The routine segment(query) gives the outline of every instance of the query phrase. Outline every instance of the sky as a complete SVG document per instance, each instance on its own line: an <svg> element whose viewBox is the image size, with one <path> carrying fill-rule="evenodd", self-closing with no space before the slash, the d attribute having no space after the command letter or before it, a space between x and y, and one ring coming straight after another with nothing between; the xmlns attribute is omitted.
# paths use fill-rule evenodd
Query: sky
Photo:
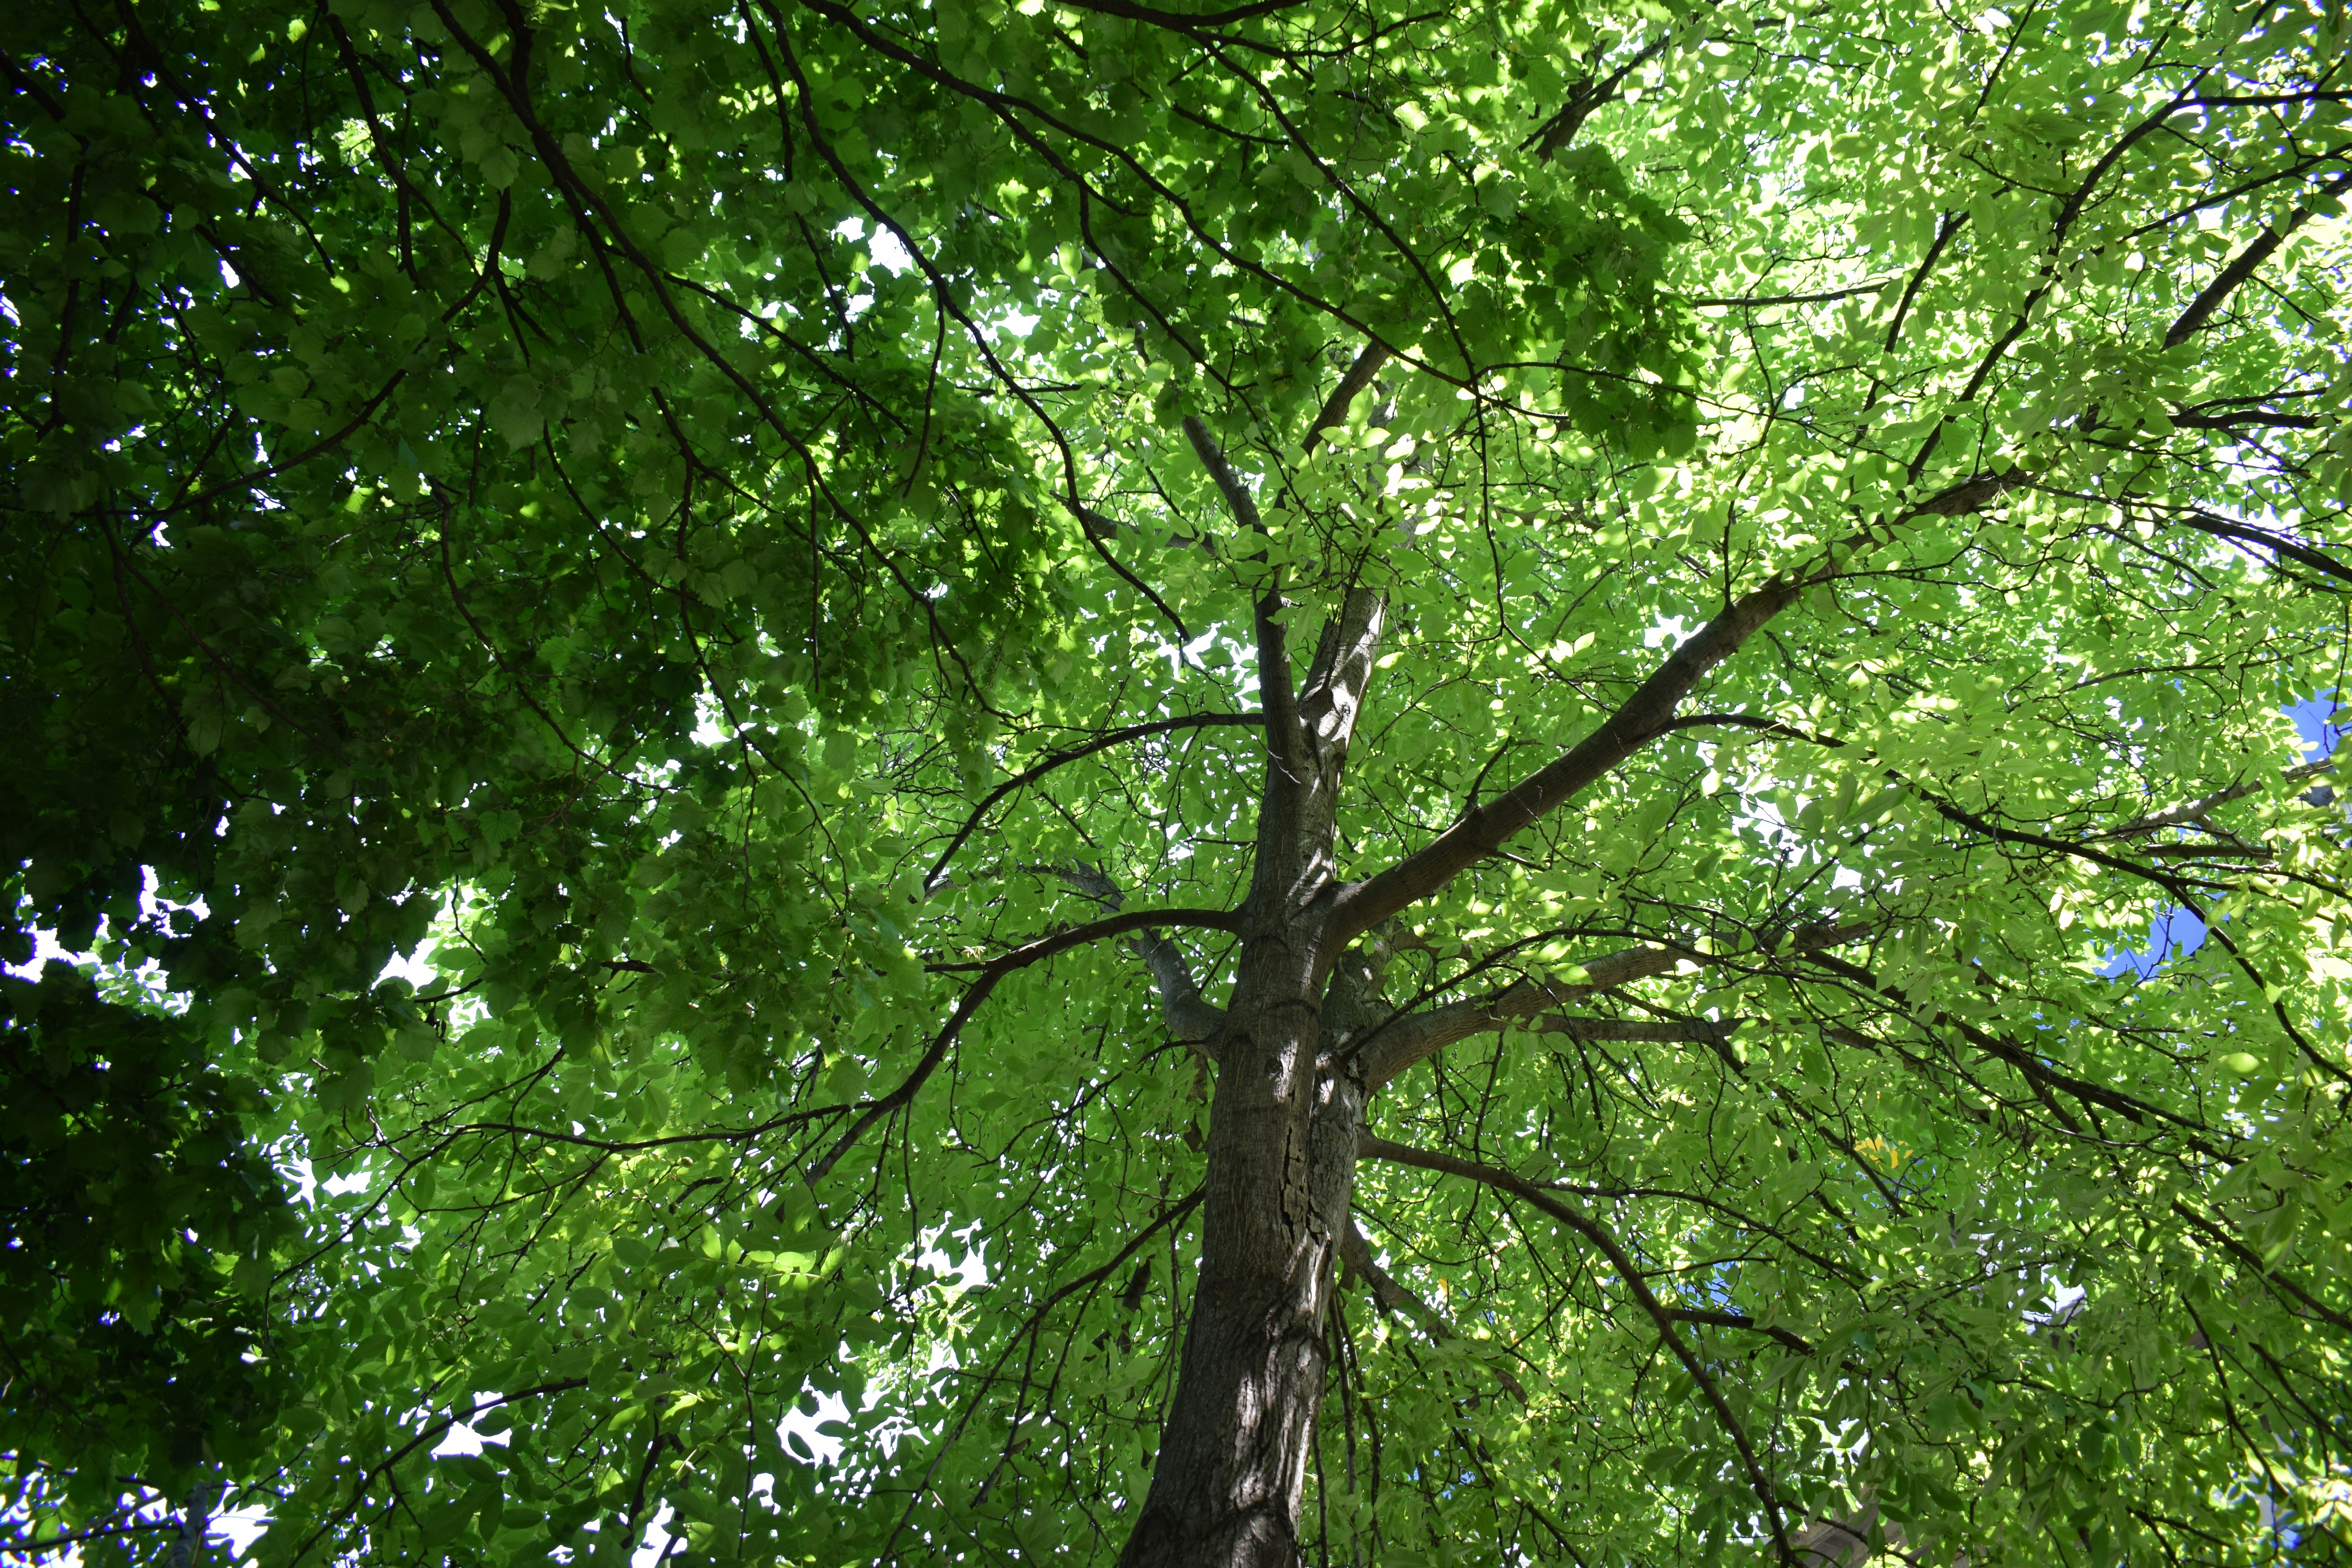
<svg viewBox="0 0 2352 1568"><path fill-rule="evenodd" d="M2201 945L2207 931L2203 922L2190 911L2176 907L2159 913L2152 921L2147 947L2117 953L2109 960L2105 973L2114 977L2136 971L2142 979L2151 975L2166 960L2193 953ZM2347 730L2352 730L2352 709L2347 709L2347 723L2340 726L2332 721L2338 710L2332 693L2322 693L2305 701L2284 709L2304 741L2307 755L2315 761L2330 754Z"/></svg>

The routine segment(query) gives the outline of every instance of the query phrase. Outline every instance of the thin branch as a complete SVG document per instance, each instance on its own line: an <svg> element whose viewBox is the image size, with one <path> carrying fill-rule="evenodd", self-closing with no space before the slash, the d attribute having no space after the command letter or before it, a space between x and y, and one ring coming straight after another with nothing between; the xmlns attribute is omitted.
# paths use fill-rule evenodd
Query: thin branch
<svg viewBox="0 0 2352 1568"><path fill-rule="evenodd" d="M877 1562L890 1562L890 1549L911 1518L922 1496L929 1492L940 1466L964 1430L982 1397L992 1385L1006 1359L1062 1300L1101 1281L1120 1268L1160 1231L1181 1222L1200 1205L1205 1190L1198 1187L1134 1236L1120 1251L1102 1266L1075 1278L1050 1293L1011 1336L969 1400L952 1429L945 1436L921 1485L915 1489L901 1517L876 1556Z"/></svg>
<svg viewBox="0 0 2352 1568"><path fill-rule="evenodd" d="M2210 1130L2195 1121L2116 1089L2066 1074L2044 1063L2025 1047L1993 1035L1970 1023L1939 1011L1923 1021L1930 1026L1950 1028L1980 1051L2016 1068L2031 1084L2061 1090L2084 1104L2106 1109L2140 1126L2152 1120L2168 1122L2190 1132L2189 1146L2228 1164L2235 1163L2203 1136ZM1908 1014L1911 1000L1899 987L1881 982L1874 972L1824 952L1808 952L1808 962L1862 985L1892 1002L1897 1011ZM1833 1039L1849 1032L1832 1031Z"/></svg>
<svg viewBox="0 0 2352 1568"><path fill-rule="evenodd" d="M1231 931L1239 929L1239 916L1227 911L1205 910L1156 910L1117 914L1101 921L1040 938L985 963L927 965L933 972L967 969L980 972L908 1077L891 1093L864 1105L864 1113L808 1171L805 1180L812 1187L821 1181L857 1141L876 1124L908 1106L943 1059L962 1028L1000 981L1014 972L1084 943L1160 924L1203 926Z"/></svg>
<svg viewBox="0 0 2352 1568"><path fill-rule="evenodd" d="M1277 13L1306 4L1307 0L1266 0L1218 12L1190 15L1130 4L1126 0L1063 0L1071 9L1125 18L1190 35Z"/></svg>
<svg viewBox="0 0 2352 1568"><path fill-rule="evenodd" d="M1395 1279L1376 1263L1368 1239L1352 1216L1339 1239L1341 1261L1349 1275L1368 1286L1377 1306L1385 1310L1401 1310L1417 1323L1433 1342L1441 1342L1459 1338L1459 1331L1449 1320L1412 1289ZM1507 1390L1524 1405L1530 1402L1525 1388L1507 1369L1490 1363L1489 1368Z"/></svg>
<svg viewBox="0 0 2352 1568"><path fill-rule="evenodd" d="M1677 1321L1751 1331L1763 1333L1801 1354L1811 1355L1814 1349L1811 1342L1791 1331L1777 1326L1766 1326L1742 1313L1668 1307L1665 1314Z"/></svg>
<svg viewBox="0 0 2352 1568"><path fill-rule="evenodd" d="M1234 932L1241 931L1241 916L1234 911L1199 908L1171 908L1121 912L1088 924L1037 938L993 960L926 963L929 973L979 973L984 977L1005 974L1077 945L1149 927L1172 926L1199 927Z"/></svg>
<svg viewBox="0 0 2352 1568"><path fill-rule="evenodd" d="M2352 1332L2352 1318L2326 1305L2265 1263L2259 1256L2215 1223L2195 1213L2176 1198L2169 1205L2178 1215L2221 1246L2261 1279L2294 1297L2323 1321L2338 1329Z"/></svg>
<svg viewBox="0 0 2352 1568"><path fill-rule="evenodd" d="M1359 1141L1359 1159L1372 1158L1477 1181L1516 1196L1575 1231L1603 1255L1709 1405L1737 1447L1752 1489L1764 1507L1779 1557L1790 1568L1795 1568L1778 1500L1746 1434L1712 1376L1675 1329L1676 1314L1652 1293L1643 1274L1610 1232L1572 1205L1504 1169L1454 1156L1420 1150L1367 1134Z"/></svg>
<svg viewBox="0 0 2352 1568"><path fill-rule="evenodd" d="M1660 727L1660 734L1693 728L1722 726L1743 728L1831 748L1843 747L1843 742L1835 738L1823 736L1783 721L1755 715L1733 712L1710 712L1677 718Z"/></svg>
<svg viewBox="0 0 2352 1568"><path fill-rule="evenodd" d="M1813 293L1763 296L1692 299L1686 302L1694 308L1723 307L1737 308L1755 308L1832 301L1881 292L1897 279L1889 278L1840 289Z"/></svg>
<svg viewBox="0 0 2352 1568"><path fill-rule="evenodd" d="M1213 713L1177 717L1129 726L1108 732L1084 744L1047 754L1045 759L992 791L973 810L925 876L926 891L937 889L948 863L990 810L1003 798L1057 768L1127 742L1177 731L1221 726L1255 726L1264 724L1263 715Z"/></svg>
<svg viewBox="0 0 2352 1568"><path fill-rule="evenodd" d="M180 1530L180 1522L175 1519L95 1527L15 1542L0 1543L0 1557L28 1556L85 1542L137 1533Z"/></svg>

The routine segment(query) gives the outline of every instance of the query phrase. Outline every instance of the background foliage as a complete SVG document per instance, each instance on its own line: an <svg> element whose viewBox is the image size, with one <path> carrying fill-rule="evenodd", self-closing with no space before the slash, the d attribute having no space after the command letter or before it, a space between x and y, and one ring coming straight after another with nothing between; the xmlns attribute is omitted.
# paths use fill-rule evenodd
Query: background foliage
<svg viewBox="0 0 2352 1568"><path fill-rule="evenodd" d="M1735 591L1783 570L1821 579L1624 768L1379 936L1397 1009L1464 1005L1524 977L1575 991L1580 1025L1507 1007L1390 1084L1373 1127L1469 1169L1368 1163L1359 1208L1380 1269L1349 1296L1306 1514L1327 1555L1349 1562L1692 1561L1766 1549L1745 1442L1790 1527L1871 1505L1937 1562L2331 1561L2352 1527L2342 818L2310 803L2283 707L2341 681L2346 99L2340 11L2291 5L1370 9L1318 0L1192 14L1124 5L64 5L6 14L5 659L0 850L21 960L44 930L104 975L5 984L5 1416L14 1551L79 1534L86 1561L162 1560L184 1517L260 1510L260 1561L618 1561L664 1515L683 1561L1109 1555L1147 1472L1188 1299L1204 1072L1120 943L1007 958L1109 904L1227 908L1247 880L1258 763L1249 715L1248 592L1278 568L1307 632L1352 582L1385 588L1393 627L1350 772L1343 873L1368 876L1585 732ZM1735 1426L1677 1368L1622 1273L1527 1193L1582 1205L1682 1325ZM1267 533L1243 541L1176 421L1200 417L1256 485ZM2136 981L2105 962L2169 910L2195 910L2205 942ZM849 1401L839 1466L810 1465L778 1424L818 1392ZM1313 456L1301 437L1364 342L1393 357ZM1228 953L1197 931L1173 947L1213 998Z"/></svg>

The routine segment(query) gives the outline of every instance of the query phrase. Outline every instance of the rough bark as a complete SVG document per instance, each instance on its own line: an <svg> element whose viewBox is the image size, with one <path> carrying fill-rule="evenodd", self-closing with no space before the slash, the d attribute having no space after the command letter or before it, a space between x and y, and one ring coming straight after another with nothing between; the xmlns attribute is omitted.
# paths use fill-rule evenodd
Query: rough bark
<svg viewBox="0 0 2352 1568"><path fill-rule="evenodd" d="M1239 1004L1229 1014L1225 1060L1213 1109L1207 1247L1175 1402L1166 1426L1150 1494L1123 1561L1139 1564L1292 1564L1297 1561L1297 1530L1305 1472L1326 1386L1327 1321L1341 1256L1362 1246L1349 1214L1362 1114L1370 1094L1356 1043L1390 1013L1381 984L1390 950L1375 932L1320 978L1320 1005L1258 1005L1253 1031ZM1311 1072L1295 1075L1305 1095L1281 1089L1286 1053L1311 1039Z"/></svg>

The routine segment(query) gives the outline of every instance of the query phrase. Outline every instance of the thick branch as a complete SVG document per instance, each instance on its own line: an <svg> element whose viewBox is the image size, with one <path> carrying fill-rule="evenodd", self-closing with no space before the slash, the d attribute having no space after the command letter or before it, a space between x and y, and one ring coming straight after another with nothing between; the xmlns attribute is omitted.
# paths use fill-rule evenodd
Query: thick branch
<svg viewBox="0 0 2352 1568"><path fill-rule="evenodd" d="M1205 1047L1221 1033L1225 1019L1223 1010L1205 1001L1179 948L1159 931L1148 929L1138 934L1131 946L1151 973L1161 1002L1163 1019L1172 1038Z"/></svg>
<svg viewBox="0 0 2352 1568"><path fill-rule="evenodd" d="M1449 1155L1419 1150L1367 1134L1360 1140L1360 1158L1371 1158L1478 1181L1517 1197L1574 1231L1602 1254L1709 1405L1738 1452L1750 1484L1765 1510L1778 1552L1784 1564L1794 1564L1777 1498L1744 1430L1711 1375L1675 1329L1676 1315L1652 1293L1642 1272L1608 1230L1569 1204L1504 1169Z"/></svg>
<svg viewBox="0 0 2352 1568"><path fill-rule="evenodd" d="M1367 1083L1376 1089L1448 1044L1541 1012L1546 1007L1596 994L1635 981L1670 973L1685 963L1706 965L1763 953L1712 954L1687 949L1657 947L1621 951L1583 963L1586 980L1575 984L1522 979L1488 994L1397 1018L1368 1035L1364 1043ZM1719 1044L1736 1026L1729 1022L1643 1023L1554 1016L1538 1019L1529 1027L1584 1039L1614 1039L1672 1043ZM1876 927L1853 924L1805 929L1795 934L1794 951L1839 946L1870 933Z"/></svg>
<svg viewBox="0 0 2352 1568"><path fill-rule="evenodd" d="M1877 1506L1874 1499L1864 1510L1861 1518L1851 1521L1818 1519L1801 1531L1795 1543L1807 1568L1860 1568L1875 1553L1870 1539L1877 1522ZM1885 1527L1891 1537L1896 1534L1896 1526Z"/></svg>
<svg viewBox="0 0 2352 1568"><path fill-rule="evenodd" d="M1469 812L1432 843L1365 882L1353 884L1340 891L1328 929L1331 941L1345 942L1398 910L1436 891L1458 873L1496 850L1519 832L1570 799L1631 755L1671 721L1675 707L1695 685L1797 597L1799 585L1793 578L1777 577L1731 605L1680 646L1627 701L1575 747L1496 798Z"/></svg>
<svg viewBox="0 0 2352 1568"><path fill-rule="evenodd" d="M1618 99L1624 80L1631 73L1664 52L1676 38L1671 29L1620 65L1606 79L1596 84L1589 76L1570 84L1564 105L1518 145L1521 152L1534 147L1538 161L1549 161L1570 142L1593 112Z"/></svg>
<svg viewBox="0 0 2352 1568"><path fill-rule="evenodd" d="M2098 837L2120 837L2199 821L2221 805L2260 793L2269 786L2269 780L2260 779L2242 783L2173 807L2138 818ZM2284 783L2333 772L2336 764L2332 758L2285 769L2279 776Z"/></svg>
<svg viewBox="0 0 2352 1568"><path fill-rule="evenodd" d="M1344 423L1349 407L1391 355L1386 344L1369 342L1361 349L1317 416L1303 441L1303 448L1310 453L1321 440L1324 429Z"/></svg>
<svg viewBox="0 0 2352 1568"><path fill-rule="evenodd" d="M2314 215L2308 206L2298 206L2292 211L2281 230L2266 227L2213 279L2168 330L2164 342L2166 348L2175 347L2210 324L2211 319L2235 290L2244 283L2294 232ZM2335 197L2352 186L2352 174L2346 174L2320 188L2322 197Z"/></svg>
<svg viewBox="0 0 2352 1568"><path fill-rule="evenodd" d="M1737 1025L1698 1019L1688 1023L1621 1020L1556 1015L1529 1016L1544 1004L1546 988L1532 983L1524 983L1482 1002L1458 1004L1411 1021L1418 1026L1383 1042L1383 1049L1376 1065L1367 1069L1367 1083L1376 1089L1456 1039L1500 1028L1515 1018L1527 1018L1523 1026L1533 1032L1563 1035L1579 1040L1720 1045Z"/></svg>
<svg viewBox="0 0 2352 1568"><path fill-rule="evenodd" d="M1454 1331L1448 1321L1414 1291L1396 1280L1379 1267L1360 1226L1352 1219L1339 1239L1340 1258L1350 1276L1368 1284L1378 1305L1383 1310L1402 1310L1415 1320L1433 1339L1451 1337Z"/></svg>
<svg viewBox="0 0 2352 1568"><path fill-rule="evenodd" d="M2352 570L2324 552L2278 532L2200 510L2179 512L2176 520L2183 525L2208 535L2242 544L2251 544L2293 560L2339 581L2352 582Z"/></svg>
<svg viewBox="0 0 2352 1568"><path fill-rule="evenodd" d="M1224 1013L1204 1000L1181 952L1159 930L1146 927L1127 944L1152 974L1161 1004L1164 1019L1173 1038L1202 1047L1202 1053L1215 1058L1210 1045L1222 1031ZM1124 893L1105 871L1082 862L1070 862L1049 868L1080 893L1116 912L1121 909Z"/></svg>
<svg viewBox="0 0 2352 1568"><path fill-rule="evenodd" d="M1377 1305L1384 1310L1402 1310L1415 1321L1433 1340L1454 1338L1456 1331L1449 1321L1415 1291L1398 1281L1379 1267L1360 1226L1351 1218L1339 1243L1341 1259L1350 1276L1369 1286Z"/></svg>

